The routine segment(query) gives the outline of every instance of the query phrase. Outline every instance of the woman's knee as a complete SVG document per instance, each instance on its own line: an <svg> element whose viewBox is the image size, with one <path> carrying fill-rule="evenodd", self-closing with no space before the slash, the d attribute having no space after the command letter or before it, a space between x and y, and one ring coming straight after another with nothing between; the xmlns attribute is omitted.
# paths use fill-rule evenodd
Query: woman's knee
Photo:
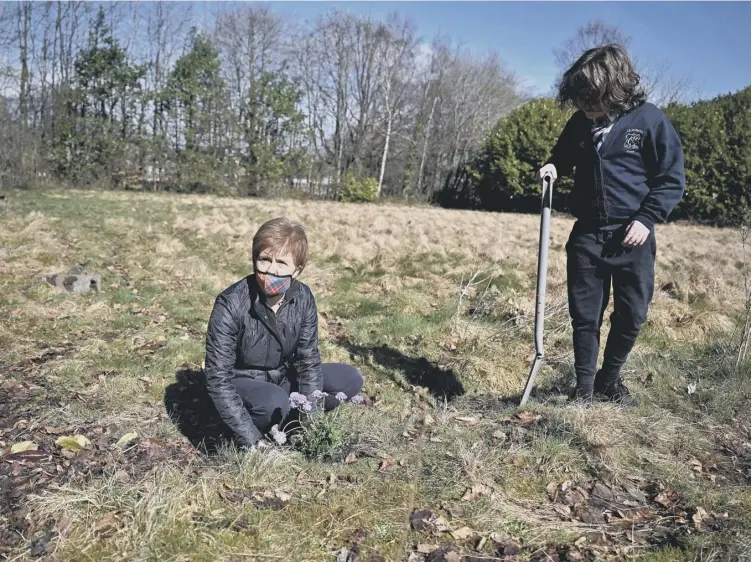
<svg viewBox="0 0 752 562"><path fill-rule="evenodd" d="M287 416L290 410L289 395L282 387L268 383L262 383L240 379L233 381L255 425L262 432L268 431L273 425L281 423Z"/></svg>
<svg viewBox="0 0 752 562"><path fill-rule="evenodd" d="M347 388L344 392L350 397L357 395L361 390L364 383L364 379L362 374L360 370L356 367L350 366L349 374L347 380Z"/></svg>
<svg viewBox="0 0 752 562"><path fill-rule="evenodd" d="M364 383L364 379L362 374L359 369L351 365L340 363L322 364L322 373L324 377L324 390L330 394L336 394L342 391L349 398L358 394L362 388Z"/></svg>
<svg viewBox="0 0 752 562"><path fill-rule="evenodd" d="M288 416L290 409L289 394L282 388L275 386L274 391L270 392L266 402L261 406L264 420L267 422L269 429L272 425L279 424Z"/></svg>

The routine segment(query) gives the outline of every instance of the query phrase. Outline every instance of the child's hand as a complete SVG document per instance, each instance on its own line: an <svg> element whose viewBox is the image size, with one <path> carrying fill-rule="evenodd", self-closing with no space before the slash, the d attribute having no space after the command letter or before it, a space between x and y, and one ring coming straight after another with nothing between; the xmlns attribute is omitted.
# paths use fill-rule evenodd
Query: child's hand
<svg viewBox="0 0 752 562"><path fill-rule="evenodd" d="M650 234L650 229L640 222L634 219L627 228L622 245L625 247L631 247L642 246L648 238Z"/></svg>
<svg viewBox="0 0 752 562"><path fill-rule="evenodd" d="M550 163L545 165L539 170L538 174L541 181L547 176L550 176L554 182L557 178L557 171L555 165Z"/></svg>

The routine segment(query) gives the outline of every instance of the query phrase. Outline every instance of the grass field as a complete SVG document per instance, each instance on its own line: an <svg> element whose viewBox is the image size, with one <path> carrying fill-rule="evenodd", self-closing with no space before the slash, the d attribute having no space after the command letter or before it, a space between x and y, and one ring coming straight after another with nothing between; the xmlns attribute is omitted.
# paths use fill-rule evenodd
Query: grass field
<svg viewBox="0 0 752 562"><path fill-rule="evenodd" d="M485 560L750 560L750 357L738 354L748 292L749 244L739 231L679 225L659 226L656 292L649 319L624 372L641 406L628 412L606 405L584 409L567 403L566 394L574 379L566 298L564 245L572 222L568 217L553 218L546 332L547 358L533 399L524 411L516 407L531 361L538 217L417 207L102 192L11 192L0 226L0 560L99 560L476 561ZM318 424L318 442L242 454L223 444L221 430L200 386L205 328L214 298L223 288L249 273L251 236L265 220L281 214L302 222L308 229L313 258L301 278L318 297L322 359L350 362L363 369L368 406L347 404ZM86 272L102 273L102 292L80 295L57 290L41 279L84 263ZM76 435L80 444L57 445Z"/></svg>

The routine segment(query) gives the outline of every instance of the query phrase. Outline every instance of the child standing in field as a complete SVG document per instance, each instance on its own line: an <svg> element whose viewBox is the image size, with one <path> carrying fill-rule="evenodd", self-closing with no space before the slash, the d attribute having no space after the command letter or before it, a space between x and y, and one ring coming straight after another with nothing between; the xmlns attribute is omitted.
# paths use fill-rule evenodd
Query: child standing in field
<svg viewBox="0 0 752 562"><path fill-rule="evenodd" d="M618 45L589 49L564 74L559 86L558 100L561 105L573 104L578 110L568 121L548 161L539 171L539 177L567 175L576 169L575 184L569 199L570 210L577 219L566 246L569 311L572 321L577 384L574 398L588 400L594 398L633 407L636 403L622 382L620 371L635 343L653 295L656 248L654 224L665 221L683 195L685 184L682 146L673 126L661 110L645 101L646 96L626 51ZM600 340L600 329L613 284L614 308L602 366L596 373Z"/></svg>

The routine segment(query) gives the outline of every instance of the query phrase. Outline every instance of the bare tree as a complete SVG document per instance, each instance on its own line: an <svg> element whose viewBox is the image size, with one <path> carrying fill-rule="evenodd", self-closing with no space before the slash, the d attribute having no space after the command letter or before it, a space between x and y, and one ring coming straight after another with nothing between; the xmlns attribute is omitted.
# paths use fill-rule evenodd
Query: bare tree
<svg viewBox="0 0 752 562"><path fill-rule="evenodd" d="M381 194L394 121L396 114L402 107L406 91L412 86L412 80L414 69L415 50L417 43L413 26L393 16L389 21L386 35L382 49L383 62L380 66L382 70L381 85L385 126L384 137L384 143L378 180L377 197Z"/></svg>
<svg viewBox="0 0 752 562"><path fill-rule="evenodd" d="M350 84L348 78L353 65L354 17L334 10L319 19L313 32L313 48L319 67L316 71L316 86L326 114L317 120L317 132L320 138L320 142L333 160L336 179L335 183L339 185L347 168L348 160L345 153L348 128L348 115L350 111ZM332 132L331 142L326 141L328 130Z"/></svg>
<svg viewBox="0 0 752 562"><path fill-rule="evenodd" d="M305 184L311 195L316 194L322 180L323 171L322 164L325 157L325 135L324 130L325 112L324 101L321 86L323 82L322 74L323 70L323 64L316 49L316 43L315 32L303 31L294 35L295 44L291 46L291 51L294 62L294 72L303 90L303 108L306 118L306 130L308 141L309 158ZM314 178L314 167L319 164L316 178Z"/></svg>
<svg viewBox="0 0 752 562"><path fill-rule="evenodd" d="M29 33L31 25L31 20L32 4L30 0L26 0L17 4L17 25L20 66L19 103L19 108L22 127L28 127L29 108L31 92L31 79L29 73Z"/></svg>
<svg viewBox="0 0 752 562"><path fill-rule="evenodd" d="M109 175L138 161L138 171L156 189L158 180L177 181L192 174L181 156L189 143L196 173L216 174L220 170L226 184L244 194L269 184L265 170L297 187L304 184L312 195L334 197L346 174L354 172L357 179L376 178L380 194L430 194L470 157L491 125L514 103L516 83L497 55L477 56L438 42L426 47L417 38L413 24L392 15L386 21L334 11L294 30L267 5L224 6L205 16L201 46L187 33L193 18L190 6L165 2L137 5L121 2L103 6L108 38L124 53L122 71L135 78L126 84L115 71L117 86L97 83L84 84L96 65L81 56L92 53L88 39L100 8L84 1L35 3L25 0L0 6L0 85L7 93L0 111L11 137L35 144L25 152L52 156L57 170L82 170L91 164ZM218 48L221 79L216 79L215 62L206 62ZM185 174L165 174L179 163ZM95 93L98 86L123 90ZM216 92L205 85L208 74ZM29 135L17 134L23 123ZM91 142L91 132L103 136ZM102 149L107 156L91 156ZM105 96L109 105L100 107Z"/></svg>
<svg viewBox="0 0 752 562"><path fill-rule="evenodd" d="M149 6L149 10L144 15L146 36L143 41L146 47L141 55L142 61L148 68L147 79L147 86L151 94L151 131L152 137L166 134L165 111L165 104L158 94L164 88L169 68L174 63L176 55L189 27L191 15L190 4L184 4L159 1Z"/></svg>
<svg viewBox="0 0 752 562"><path fill-rule="evenodd" d="M557 65L562 73L578 59L586 50L610 44L618 44L627 49L631 42L631 37L623 33L618 27L610 25L600 20L594 20L580 26L574 36L565 41L562 46L554 49L554 57ZM632 61L641 78L642 83L650 101L659 106L664 106L670 103L684 100L695 91L690 77L674 75L671 70L671 65L666 61L648 64L632 56Z"/></svg>
<svg viewBox="0 0 752 562"><path fill-rule="evenodd" d="M653 65L641 64L635 60L635 64L642 68L640 76L649 100L657 106L664 107L672 103L682 102L697 96L697 89L691 77L686 75L678 75L673 72L669 63L664 61L655 63Z"/></svg>
<svg viewBox="0 0 752 562"><path fill-rule="evenodd" d="M445 72L453 55L447 38L436 38L430 46L425 48L430 52L430 57L418 80L421 84L422 97L419 102L413 130L413 148L417 150L422 141L418 163L417 178L415 185L415 192L424 195L423 182L426 166L429 145L434 127L437 110L440 106L442 85ZM402 195L406 195L412 190L411 179L413 172L410 168L412 163L408 161Z"/></svg>
<svg viewBox="0 0 752 562"><path fill-rule="evenodd" d="M586 50L611 44L618 44L628 49L631 38L623 33L618 27L610 25L601 20L593 20L579 27L574 36L566 40L561 47L554 48L554 56L556 64L562 72L574 63Z"/></svg>
<svg viewBox="0 0 752 562"><path fill-rule="evenodd" d="M352 116L355 124L349 130L352 147L352 159L358 171L362 172L364 155L363 150L369 129L378 90L381 86L380 78L384 61L379 55L388 36L388 31L382 22L374 22L370 17L365 19L355 21L353 32L353 57L351 78L352 86Z"/></svg>
<svg viewBox="0 0 752 562"><path fill-rule="evenodd" d="M482 141L489 129L506 113L515 107L521 100L518 89L516 76L505 69L503 63L497 53L490 52L482 56L456 51L446 68L440 95L442 101L440 117L441 129L438 137L443 139L441 153L436 156L438 160L434 174L432 190L437 191L441 186L441 182L449 180Z"/></svg>

